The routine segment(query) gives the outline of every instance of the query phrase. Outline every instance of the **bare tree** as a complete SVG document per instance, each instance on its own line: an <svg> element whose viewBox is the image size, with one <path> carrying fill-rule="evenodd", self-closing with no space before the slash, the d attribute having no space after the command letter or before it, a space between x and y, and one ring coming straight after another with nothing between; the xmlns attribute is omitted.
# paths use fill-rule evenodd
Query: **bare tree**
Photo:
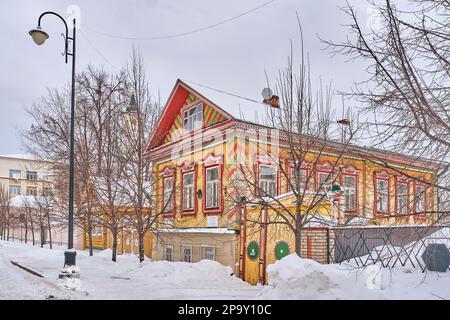
<svg viewBox="0 0 450 320"><path fill-rule="evenodd" d="M303 40L301 36L301 54L298 68L293 66L292 50L286 69L280 71L275 88L280 100L280 108L269 108L267 116L267 127L276 129L258 128L258 135L274 143L270 146L260 143L254 151L261 159L255 159L255 154L246 155L248 159L238 166L238 173L235 178L238 191L233 199L236 203L245 200L246 205L258 205L262 208L259 215L253 218L249 216L249 222L256 228L265 228L269 225L285 225L295 234L295 251L300 257L301 253L303 229L310 223L339 223L333 220L336 216L336 212L325 213L318 209L326 204L340 215L339 204L334 202L332 195L332 186L338 183L338 177L342 169L347 165L343 157L356 132L356 125L349 120L346 127L346 135L342 135L339 128L333 120L332 105L333 92L330 86L320 88L317 92L312 89L310 66L303 51ZM327 163L325 174L320 175L320 181L316 181L315 176L321 165ZM267 166L254 165L257 161L266 162ZM289 203L296 202L293 207L284 201L289 196ZM269 217L267 209L273 212ZM341 137L340 144L335 141Z"/></svg>
<svg viewBox="0 0 450 320"><path fill-rule="evenodd" d="M147 161L144 157L144 151L146 144L158 118L160 110L160 104L152 102L152 97L149 90L144 67L144 63L141 54L137 49L133 48L130 63L126 70L126 96L130 102L125 111L121 129L121 133L123 141L123 149L121 155L121 162L125 163L124 170L123 190L129 202L131 208L131 212L129 221L136 232L138 236L139 250L139 260L143 262L145 255L145 235L152 229L161 213L155 206L155 202L150 198L155 189L157 178L149 176L149 170Z"/></svg>
<svg viewBox="0 0 450 320"><path fill-rule="evenodd" d="M0 221L1 239L5 240L9 240L10 215L9 200L9 194L3 184L0 184Z"/></svg>
<svg viewBox="0 0 450 320"><path fill-rule="evenodd" d="M447 44L450 39L449 4L448 0L410 0L408 9L404 8L400 9L394 0L385 0L381 2L368 1L376 13L375 22L369 29L365 27L354 8L349 3L343 9L350 19L350 35L345 42L324 41L332 54L342 54L354 60L360 60L367 64L367 80L355 86L348 96L362 102L360 112L369 119L367 133L372 139L372 146L382 146L392 150L406 153L420 161L422 157L431 158L436 161L448 161L450 154L450 116L449 112L450 98L448 82L450 78L450 50ZM436 173L436 178L431 181L409 176L411 180L418 181L437 191L439 206L427 213L439 215L448 214L448 200L450 189L448 185L449 165L442 162L440 171ZM407 171L395 168L385 161L384 166L408 177Z"/></svg>

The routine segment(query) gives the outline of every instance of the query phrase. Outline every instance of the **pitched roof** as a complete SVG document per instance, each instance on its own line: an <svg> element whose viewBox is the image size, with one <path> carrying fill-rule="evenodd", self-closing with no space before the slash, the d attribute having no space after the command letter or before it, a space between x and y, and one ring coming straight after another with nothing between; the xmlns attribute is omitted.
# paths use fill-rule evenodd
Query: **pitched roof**
<svg viewBox="0 0 450 320"><path fill-rule="evenodd" d="M147 149L159 143L168 131L179 113L180 109L190 94L197 96L201 100L211 105L220 113L228 119L243 120L243 121L258 124L264 124L265 116L269 108L267 105L254 101L233 95L218 91L214 89L198 85L189 84L178 79L175 84L162 112L157 124L156 129L151 135Z"/></svg>

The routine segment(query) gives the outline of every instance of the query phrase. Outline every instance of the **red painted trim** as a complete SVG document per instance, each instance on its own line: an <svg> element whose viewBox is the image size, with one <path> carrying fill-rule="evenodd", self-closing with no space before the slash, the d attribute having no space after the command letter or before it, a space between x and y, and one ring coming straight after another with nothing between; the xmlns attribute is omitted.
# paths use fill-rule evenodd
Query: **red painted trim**
<svg viewBox="0 0 450 320"><path fill-rule="evenodd" d="M373 180L374 186L374 197L373 216L376 217L388 217L391 211L390 205L391 187L391 176L385 171L381 171L377 172L377 170L374 174ZM377 182L378 180L382 180L387 181L388 185L387 196L387 201L388 209L387 207L388 213L378 212L377 203Z"/></svg>
<svg viewBox="0 0 450 320"><path fill-rule="evenodd" d="M323 167L323 165L319 164L320 165L316 165L315 176L315 190L316 192L319 191L319 173L322 173L331 174L334 181L336 178L335 173L336 175L336 170L331 164L331 168ZM332 164L328 161L324 162Z"/></svg>
<svg viewBox="0 0 450 320"><path fill-rule="evenodd" d="M203 192L204 194L202 198L203 211L204 215L214 215L222 213L223 209L223 197L222 193L223 185L223 165L222 161L218 164L204 164L203 167ZM206 199L207 195L206 182L206 170L214 167L218 167L219 175L219 189L218 193L219 197L218 202L219 206L216 208L206 208Z"/></svg>
<svg viewBox="0 0 450 320"><path fill-rule="evenodd" d="M194 164L190 167L186 167L186 163L183 163L181 167L181 201L180 203L181 213L182 216L187 216L196 215L197 211L198 204L197 203L197 181L198 177L197 170L197 166L198 165ZM183 205L184 201L184 175L189 173L193 173L194 184L193 189L193 209L184 209Z"/></svg>

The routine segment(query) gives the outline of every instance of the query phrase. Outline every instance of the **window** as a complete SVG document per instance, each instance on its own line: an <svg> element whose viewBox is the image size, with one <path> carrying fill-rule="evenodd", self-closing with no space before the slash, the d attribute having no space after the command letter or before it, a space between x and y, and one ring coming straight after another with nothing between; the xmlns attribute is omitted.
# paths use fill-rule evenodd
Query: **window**
<svg viewBox="0 0 450 320"><path fill-rule="evenodd" d="M165 245L163 251L163 259L167 261L173 261L173 245Z"/></svg>
<svg viewBox="0 0 450 320"><path fill-rule="evenodd" d="M408 213L408 184L403 182L399 182L397 185L397 214L404 215Z"/></svg>
<svg viewBox="0 0 450 320"><path fill-rule="evenodd" d="M415 188L415 212L418 213L423 213L425 210L425 201L426 195L425 186L421 185L416 185Z"/></svg>
<svg viewBox="0 0 450 320"><path fill-rule="evenodd" d="M187 262L192 262L192 246L182 245L181 247L182 261Z"/></svg>
<svg viewBox="0 0 450 320"><path fill-rule="evenodd" d="M26 190L26 195L29 196L37 196L37 187L27 187Z"/></svg>
<svg viewBox="0 0 450 320"><path fill-rule="evenodd" d="M214 166L216 167L206 168L206 207L207 209L214 208L218 208L219 206L219 166Z"/></svg>
<svg viewBox="0 0 450 320"><path fill-rule="evenodd" d="M12 195L20 195L21 193L21 186L19 185L10 185L9 188L9 194Z"/></svg>
<svg viewBox="0 0 450 320"><path fill-rule="evenodd" d="M203 119L203 104L201 103L183 112L183 130L186 132L202 127Z"/></svg>
<svg viewBox="0 0 450 320"><path fill-rule="evenodd" d="M37 172L35 171L27 171L26 174L26 179L29 180L37 180Z"/></svg>
<svg viewBox="0 0 450 320"><path fill-rule="evenodd" d="M299 169L298 172L298 178L300 179L299 184L300 182L300 190L304 190L306 188L307 174L307 170L305 169ZM295 189L296 187L296 179L297 177L295 173L295 168L291 167L290 170L290 183ZM291 188L290 186L289 189Z"/></svg>
<svg viewBox="0 0 450 320"><path fill-rule="evenodd" d="M276 195L276 176L277 172L275 167L269 166L265 166L261 165L259 168L259 185L261 196L272 196L272 197Z"/></svg>
<svg viewBox="0 0 450 320"><path fill-rule="evenodd" d="M344 187L345 207L345 211L353 212L357 210L357 195L356 191L357 185L357 177L353 175L344 175Z"/></svg>
<svg viewBox="0 0 450 320"><path fill-rule="evenodd" d="M317 186L318 184L318 190L325 190L325 188L329 188L334 180L333 174L332 174L328 172L319 172L317 178L318 176Z"/></svg>
<svg viewBox="0 0 450 320"><path fill-rule="evenodd" d="M388 188L388 180L386 179L376 179L376 209L378 213L383 213L387 214L388 212L388 203L389 199Z"/></svg>
<svg viewBox="0 0 450 320"><path fill-rule="evenodd" d="M194 186L194 172L191 172L183 174L183 210L189 211L190 210L194 210L195 193Z"/></svg>
<svg viewBox="0 0 450 320"><path fill-rule="evenodd" d="M51 187L43 187L42 192L42 196L46 197L47 196L52 196L53 192Z"/></svg>
<svg viewBox="0 0 450 320"><path fill-rule="evenodd" d="M102 237L103 235L103 228L100 226L93 225L91 230L92 236L97 237Z"/></svg>
<svg viewBox="0 0 450 320"><path fill-rule="evenodd" d="M9 171L9 177L13 179L21 179L21 170L17 170L11 169Z"/></svg>
<svg viewBox="0 0 450 320"><path fill-rule="evenodd" d="M202 246L201 249L201 259L204 260L204 259L211 260L215 260L215 248L213 247L206 246Z"/></svg>
<svg viewBox="0 0 450 320"><path fill-rule="evenodd" d="M170 213L174 211L174 207L173 182L173 177L163 178L164 190L163 198L164 208L164 212L166 213Z"/></svg>

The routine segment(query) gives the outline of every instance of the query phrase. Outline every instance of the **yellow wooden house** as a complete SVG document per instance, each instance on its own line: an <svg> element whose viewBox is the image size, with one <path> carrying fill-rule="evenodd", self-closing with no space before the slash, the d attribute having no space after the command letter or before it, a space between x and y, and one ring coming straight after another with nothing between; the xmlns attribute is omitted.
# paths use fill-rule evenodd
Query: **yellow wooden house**
<svg viewBox="0 0 450 320"><path fill-rule="evenodd" d="M249 218L257 212L261 212L261 206L241 205L237 199L237 182L244 173L241 169L247 158L252 160L250 167L256 179L255 184L286 202L286 207L293 206L288 183L280 173L280 165L289 166L289 156L276 129L264 126L265 105L251 102L204 87L196 88L178 79L171 93L145 151L153 175L159 183L154 191L159 209L162 213L160 227L153 235L150 255L153 260L162 260L194 262L203 259L212 259L229 266L244 279L252 283L265 282L267 265L274 262L280 255L293 250L293 236L288 228L271 226L262 233L261 228L252 226ZM331 145L329 151L318 159L313 153L309 156L317 160L313 162L306 159L302 170L314 177L307 187L317 191L328 176L333 176L336 183L344 186L343 203L340 210L334 210L332 200L324 199L316 209L331 217L341 213L341 218L364 217L373 223L382 224L401 223L405 224L428 223L434 219L433 215L419 213L432 211L437 205L437 193L430 185L435 181L440 164L424 159L413 159L403 155L381 150L370 150L356 146L349 147L342 161L336 166L336 153ZM316 225L309 228L302 243L302 255L326 263L328 254L317 246L322 245L327 232L327 226ZM418 193L424 194L418 200L410 201ZM266 214L269 218L272 214L269 209ZM410 211L420 211L412 216ZM275 147L279 149L274 157Z"/></svg>

